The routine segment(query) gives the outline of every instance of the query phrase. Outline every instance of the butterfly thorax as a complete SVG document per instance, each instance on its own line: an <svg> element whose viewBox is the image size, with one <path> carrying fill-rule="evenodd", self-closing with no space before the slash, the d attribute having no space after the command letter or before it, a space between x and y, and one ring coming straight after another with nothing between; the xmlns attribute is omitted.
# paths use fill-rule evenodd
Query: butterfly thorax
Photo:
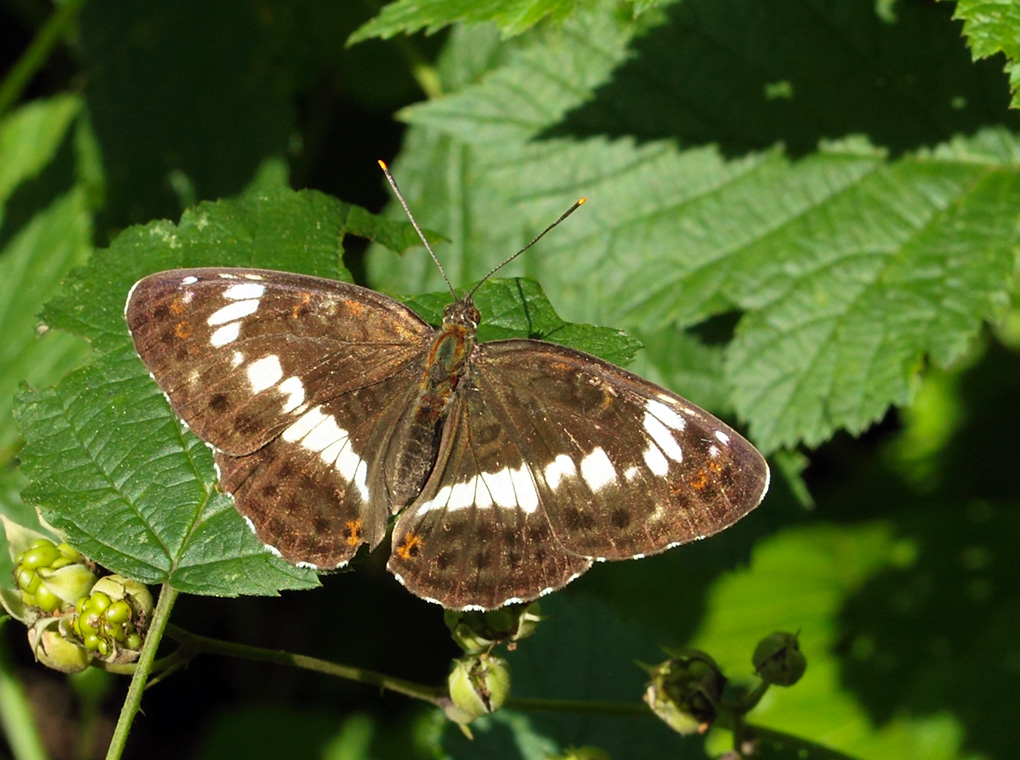
<svg viewBox="0 0 1020 760"><path fill-rule="evenodd" d="M474 347L479 313L469 298L465 297L448 306L444 311L443 322L428 352L419 391L415 421L426 426L435 426L444 416L453 394L466 369L471 352Z"/></svg>
<svg viewBox="0 0 1020 760"><path fill-rule="evenodd" d="M415 400L408 418L406 432L400 437L407 442L400 449L390 469L392 475L394 506L399 509L418 493L428 474L438 449L441 430L458 385L468 369L469 360L476 344L475 340L479 314L469 298L465 297L445 308L441 329L437 331L425 358Z"/></svg>

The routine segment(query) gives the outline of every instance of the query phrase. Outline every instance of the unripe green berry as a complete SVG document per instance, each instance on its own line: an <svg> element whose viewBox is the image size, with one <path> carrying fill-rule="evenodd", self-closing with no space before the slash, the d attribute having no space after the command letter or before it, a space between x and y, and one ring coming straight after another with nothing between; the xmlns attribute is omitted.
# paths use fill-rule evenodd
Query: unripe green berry
<svg viewBox="0 0 1020 760"><path fill-rule="evenodd" d="M90 598L90 606L93 611L97 612L101 612L111 605L111 598L101 591L94 591Z"/></svg>
<svg viewBox="0 0 1020 760"><path fill-rule="evenodd" d="M806 670L807 662L799 647L799 643L796 635L782 632L775 632L762 639L757 645L752 658L753 663L758 674L765 682L772 685L789 686L800 680Z"/></svg>
<svg viewBox="0 0 1020 760"><path fill-rule="evenodd" d="M55 594L44 584L40 584L34 595L35 602L35 606L48 613L55 611L59 606L61 601L59 597Z"/></svg>
<svg viewBox="0 0 1020 760"><path fill-rule="evenodd" d="M123 600L118 600L110 605L105 614L105 619L111 623L120 624L126 623L131 618L131 609L129 604Z"/></svg>
<svg viewBox="0 0 1020 760"><path fill-rule="evenodd" d="M510 688L510 675L508 663L502 658L493 656L471 655L454 661L454 666L448 679L448 687L453 705L446 710L448 717L456 722L465 724L499 709L508 697Z"/></svg>

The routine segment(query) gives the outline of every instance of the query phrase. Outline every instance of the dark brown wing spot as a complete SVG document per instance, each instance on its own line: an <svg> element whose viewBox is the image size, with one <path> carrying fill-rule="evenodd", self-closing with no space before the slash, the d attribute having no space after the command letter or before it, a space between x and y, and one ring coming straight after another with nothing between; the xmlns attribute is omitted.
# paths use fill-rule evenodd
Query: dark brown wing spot
<svg viewBox="0 0 1020 760"><path fill-rule="evenodd" d="M225 394L217 393L211 396L209 400L209 405L212 411L218 413L222 413L228 408L228 400Z"/></svg>
<svg viewBox="0 0 1020 760"><path fill-rule="evenodd" d="M486 550L483 550L476 553L473 559L473 563L476 568L480 570L483 570L491 566L492 562L492 556L490 552Z"/></svg>
<svg viewBox="0 0 1020 760"><path fill-rule="evenodd" d="M621 507L618 507L612 510L610 517L611 522L614 527L621 530L625 529L632 523L632 516L627 510Z"/></svg>

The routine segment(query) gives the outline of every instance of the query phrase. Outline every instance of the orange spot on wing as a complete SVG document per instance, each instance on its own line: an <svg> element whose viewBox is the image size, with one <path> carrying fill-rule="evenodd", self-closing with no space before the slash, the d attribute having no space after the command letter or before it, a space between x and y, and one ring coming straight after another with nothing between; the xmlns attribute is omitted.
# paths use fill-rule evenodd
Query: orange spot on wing
<svg viewBox="0 0 1020 760"><path fill-rule="evenodd" d="M365 309L364 305L352 300L348 300L344 302L344 307L349 314L354 317L359 317L364 313Z"/></svg>
<svg viewBox="0 0 1020 760"><path fill-rule="evenodd" d="M420 535L408 532L405 536L401 544L396 550L399 557L406 560L415 558L420 553L424 546L424 543Z"/></svg>
<svg viewBox="0 0 1020 760"><path fill-rule="evenodd" d="M346 541L350 546L356 546L362 542L362 533L361 522L360 518L355 520L350 520L345 523L346 531L345 529Z"/></svg>
<svg viewBox="0 0 1020 760"><path fill-rule="evenodd" d="M300 298L300 302L293 307L292 312L293 317L297 319L302 311L311 300L310 294L306 292L302 292Z"/></svg>
<svg viewBox="0 0 1020 760"><path fill-rule="evenodd" d="M699 469L697 474L690 484L692 488L699 491L703 489L708 485L709 479L707 474L703 469Z"/></svg>
<svg viewBox="0 0 1020 760"><path fill-rule="evenodd" d="M177 297L170 303L169 308L170 312L174 315L180 315L185 311L185 307L183 306L179 297Z"/></svg>
<svg viewBox="0 0 1020 760"><path fill-rule="evenodd" d="M175 325L174 331L177 337L183 340L190 338L193 333L193 330L189 322L185 321L181 321Z"/></svg>
<svg viewBox="0 0 1020 760"><path fill-rule="evenodd" d="M708 466L710 470L714 473L718 473L722 472L723 468L722 464L715 460L711 460Z"/></svg>

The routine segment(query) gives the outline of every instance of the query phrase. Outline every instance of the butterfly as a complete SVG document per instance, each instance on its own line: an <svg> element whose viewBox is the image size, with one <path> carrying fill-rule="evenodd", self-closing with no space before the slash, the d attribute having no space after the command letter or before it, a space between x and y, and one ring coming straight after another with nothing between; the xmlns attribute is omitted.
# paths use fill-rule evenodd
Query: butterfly
<svg viewBox="0 0 1020 760"><path fill-rule="evenodd" d="M479 343L475 335L481 317L470 293L454 298L437 329L398 301L354 284L278 271L230 268L198 268L158 272L134 284L124 313L136 350L176 414L213 449L220 486L269 550L294 564L326 571L343 567L366 543L371 550L381 544L395 515L388 568L412 593L450 609L486 610L533 599L563 587L599 561L638 558L716 533L740 519L760 503L769 484L769 469L762 455L732 428L680 396L592 355L540 340L516 339Z"/></svg>

